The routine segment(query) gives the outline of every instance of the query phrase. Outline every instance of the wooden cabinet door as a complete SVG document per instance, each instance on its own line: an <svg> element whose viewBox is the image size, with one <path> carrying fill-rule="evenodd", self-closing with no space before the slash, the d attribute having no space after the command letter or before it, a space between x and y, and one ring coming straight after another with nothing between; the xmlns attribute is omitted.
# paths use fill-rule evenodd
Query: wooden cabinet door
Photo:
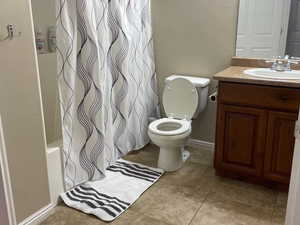
<svg viewBox="0 0 300 225"><path fill-rule="evenodd" d="M290 179L291 170L293 155L294 146L295 140L294 135L295 123L298 117L296 113L279 112L271 111L269 114L266 149L264 167L264 177L270 180L286 184L288 184Z"/></svg>
<svg viewBox="0 0 300 225"><path fill-rule="evenodd" d="M263 166L264 158L263 160L264 153L266 132L267 120L267 111L258 109L219 104L218 114L216 144L217 142L215 157L215 168L218 170L232 172L243 175L249 175L259 177L263 176Z"/></svg>

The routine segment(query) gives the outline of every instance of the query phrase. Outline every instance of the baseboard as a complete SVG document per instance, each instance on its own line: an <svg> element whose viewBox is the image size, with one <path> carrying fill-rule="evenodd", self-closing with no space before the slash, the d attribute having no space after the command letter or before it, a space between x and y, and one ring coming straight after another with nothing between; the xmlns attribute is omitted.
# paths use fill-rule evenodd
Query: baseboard
<svg viewBox="0 0 300 225"><path fill-rule="evenodd" d="M192 138L188 140L187 145L188 146L195 148L202 149L200 150L214 151L215 147L215 144L210 142L202 141L203 140L193 139Z"/></svg>
<svg viewBox="0 0 300 225"><path fill-rule="evenodd" d="M54 209L56 205L51 203L50 204L44 207L35 213L30 216L20 223L17 225L37 225L41 223L43 221L49 216L50 216Z"/></svg>

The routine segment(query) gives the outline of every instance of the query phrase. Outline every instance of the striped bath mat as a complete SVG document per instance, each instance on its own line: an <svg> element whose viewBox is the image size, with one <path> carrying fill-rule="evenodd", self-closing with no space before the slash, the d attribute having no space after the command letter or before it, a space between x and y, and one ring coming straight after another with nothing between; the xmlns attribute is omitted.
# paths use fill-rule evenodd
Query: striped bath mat
<svg viewBox="0 0 300 225"><path fill-rule="evenodd" d="M61 197L66 205L81 211L85 213L94 215L99 218L105 221L112 221L120 215L132 205L140 196L144 192L163 175L163 170L146 166L141 164L131 162L121 159L107 168L106 177L99 181L90 182L76 187L68 192L61 194Z"/></svg>

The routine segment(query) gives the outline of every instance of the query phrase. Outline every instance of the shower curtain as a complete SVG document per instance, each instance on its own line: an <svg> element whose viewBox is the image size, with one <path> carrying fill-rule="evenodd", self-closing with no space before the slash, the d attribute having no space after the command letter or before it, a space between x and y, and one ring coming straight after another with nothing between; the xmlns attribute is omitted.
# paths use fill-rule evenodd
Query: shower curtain
<svg viewBox="0 0 300 225"><path fill-rule="evenodd" d="M157 116L158 104L153 48L150 11L150 0L57 0L57 41L58 75L63 136L64 171L66 188L69 189L81 183L103 178L106 167L120 157L132 150L140 149L149 142L147 134L149 116Z"/></svg>

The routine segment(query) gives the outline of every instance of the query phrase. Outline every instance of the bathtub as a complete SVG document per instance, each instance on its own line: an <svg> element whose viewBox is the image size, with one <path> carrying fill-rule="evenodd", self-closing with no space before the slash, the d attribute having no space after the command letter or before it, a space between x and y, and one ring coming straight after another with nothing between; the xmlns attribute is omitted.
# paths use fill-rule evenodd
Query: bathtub
<svg viewBox="0 0 300 225"><path fill-rule="evenodd" d="M46 155L47 157L48 176L49 182L49 188L51 200L51 203L56 205L59 201L59 195L64 192L63 174L62 159L62 151L61 153L62 147L62 142L63 141L59 140L49 144L48 143Z"/></svg>

